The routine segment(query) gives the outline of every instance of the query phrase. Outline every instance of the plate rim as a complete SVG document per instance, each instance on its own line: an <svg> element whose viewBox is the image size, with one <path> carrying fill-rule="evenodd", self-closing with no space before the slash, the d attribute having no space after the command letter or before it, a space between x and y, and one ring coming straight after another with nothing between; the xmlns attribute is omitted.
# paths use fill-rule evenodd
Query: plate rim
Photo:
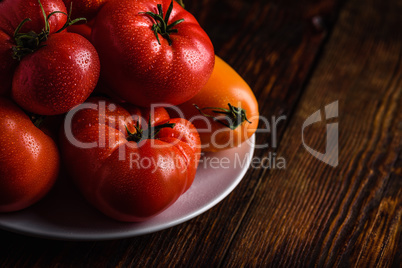
<svg viewBox="0 0 402 268"><path fill-rule="evenodd" d="M188 221L204 213L214 207L229 195L243 179L248 171L255 151L255 133L249 139L241 144L248 143L250 148L245 154L247 157L246 165L241 170L236 180L233 181L219 196L208 201L205 206L197 210L187 214L175 220L170 221L165 224L159 224L153 227L136 230L107 233L102 233L94 235L90 233L86 234L70 232L62 233L58 233L40 230L34 232L30 229L26 228L15 228L3 223L0 218L0 229L6 231L22 235L39 238L46 239L64 241L102 241L123 239L133 237L145 235L158 232L163 230L168 229ZM131 224L129 223L121 223L124 224Z"/></svg>

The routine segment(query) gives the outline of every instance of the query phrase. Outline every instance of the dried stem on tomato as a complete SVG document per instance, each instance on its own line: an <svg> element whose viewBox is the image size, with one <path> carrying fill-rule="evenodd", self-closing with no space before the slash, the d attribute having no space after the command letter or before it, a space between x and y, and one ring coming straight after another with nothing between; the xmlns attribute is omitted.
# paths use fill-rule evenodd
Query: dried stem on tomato
<svg viewBox="0 0 402 268"><path fill-rule="evenodd" d="M47 16L43 7L40 0L38 0L40 7L42 11L45 23L44 27L40 33L35 33L34 31L30 31L27 33L19 33L24 24L32 20L29 18L24 19L17 27L14 33L14 38L16 45L12 47L12 53L13 58L19 61L25 56L34 52L45 46L40 44L45 41L46 41L50 33L50 25L49 21L50 17L54 15L59 13L63 14L67 16L67 20L64 26L55 33L59 33L60 32L79 21L87 20L84 18L79 18L72 20L71 19L72 4L71 3L69 15L61 11L55 11L51 13Z"/></svg>
<svg viewBox="0 0 402 268"><path fill-rule="evenodd" d="M228 103L229 109L222 108L218 107L210 107L200 108L195 104L194 103L195 108L199 111L201 115L211 118L218 123L219 123L233 130L237 128L239 126L245 121L246 121L251 124L251 122L247 119L246 112L244 109L236 107ZM205 110L212 110L212 112L218 114L226 116L226 120L222 120L221 118L202 112Z"/></svg>
<svg viewBox="0 0 402 268"><path fill-rule="evenodd" d="M34 125L38 128L40 128L42 124L48 116L44 115L41 115L29 112L25 110L23 110L25 113L29 118Z"/></svg>
<svg viewBox="0 0 402 268"><path fill-rule="evenodd" d="M183 0L176 0L176 1L181 7L185 8L185 6Z"/></svg>
<svg viewBox="0 0 402 268"><path fill-rule="evenodd" d="M157 4L158 14L154 13L150 11L146 12L141 12L138 14L145 14L149 16L155 20L155 22L152 27L152 31L153 31L159 44L160 45L161 45L159 37L159 34L168 41L169 46L173 45L170 36L171 33L177 33L179 29L174 29L172 28L184 21L184 19L180 19L170 24L168 24L169 19L172 11L173 9L173 0L172 0L166 13L164 18L164 16L162 6L161 4Z"/></svg>
<svg viewBox="0 0 402 268"><path fill-rule="evenodd" d="M172 128L172 130L175 126L175 123L171 123L167 122L167 123L156 126L151 126L151 114L149 117L148 123L148 127L145 131L140 125L139 127L139 120L134 127L136 131L132 132L128 129L127 125L125 125L125 129L126 129L128 135L126 139L129 141L133 141L137 143L138 143L143 140L150 139L154 139L163 128Z"/></svg>

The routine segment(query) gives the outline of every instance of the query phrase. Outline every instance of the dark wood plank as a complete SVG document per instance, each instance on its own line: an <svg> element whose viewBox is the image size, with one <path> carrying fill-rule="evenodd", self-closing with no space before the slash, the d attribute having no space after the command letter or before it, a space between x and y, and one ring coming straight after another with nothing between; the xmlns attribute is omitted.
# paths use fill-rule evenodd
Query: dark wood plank
<svg viewBox="0 0 402 268"><path fill-rule="evenodd" d="M230 63L241 74L254 90L259 100L261 114L267 117L285 115L290 117L297 102L316 58L335 19L340 1L336 0L321 0L312 2L291 0L283 1L212 0L188 1L187 5L210 35L218 54ZM55 241L24 237L1 231L0 250L0 266L33 266L55 266L59 264L71 266L102 266L153 265L158 266L191 264L197 266L208 263L219 265L227 254L232 242L253 240L248 234L246 240L241 240L236 233L244 218L253 218L254 214L248 214L248 210L253 206L256 192L262 184L266 183L268 171L263 169L255 169L250 171L233 193L221 203L203 215L179 226L157 233L136 238L114 241L80 243ZM259 144L271 138L270 134L264 134L257 137ZM279 140L289 120L279 125L278 134ZM267 156L270 150L258 150L255 155L262 157ZM266 226L256 225L255 230L259 233ZM242 252L241 256L247 259L249 252Z"/></svg>
<svg viewBox="0 0 402 268"><path fill-rule="evenodd" d="M351 0L346 4L324 53L281 143L278 154L289 160L287 171L275 170L263 180L224 260L226 266L262 264L272 267L284 266L353 267L401 267L402 187L402 34L401 30L402 1L363 0ZM338 168L333 168L318 160L307 152L301 142L302 124L312 113L339 99L339 126L340 160ZM325 148L326 123L333 123L334 119L309 126L304 133L308 145L323 152Z"/></svg>

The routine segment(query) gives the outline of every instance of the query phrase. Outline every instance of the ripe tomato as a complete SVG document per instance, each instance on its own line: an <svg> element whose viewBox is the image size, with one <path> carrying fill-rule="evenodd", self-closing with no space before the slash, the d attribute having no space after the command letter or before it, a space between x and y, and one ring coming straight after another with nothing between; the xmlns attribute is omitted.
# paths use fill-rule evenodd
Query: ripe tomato
<svg viewBox="0 0 402 268"><path fill-rule="evenodd" d="M42 11L46 13L46 17L53 12L58 11L66 12L64 4L61 0L43 0L39 2L35 0L21 1L5 0L0 3L0 15L3 19L0 23L0 41L4 41L0 47L0 58L4 62L5 74L0 74L1 94L7 94L11 91L11 96L22 108L33 113L47 115L52 115L65 113L73 107L83 102L88 97L95 87L99 77L100 67L99 59L95 49L88 40L81 36L63 31L66 20L66 14L55 13L45 20ZM16 7L22 8L22 15ZM32 21L25 21L28 17ZM10 11L16 12L9 15ZM43 10L40 4L42 2Z"/></svg>
<svg viewBox="0 0 402 268"><path fill-rule="evenodd" d="M154 103L179 104L191 98L204 86L213 70L214 60L214 53L212 44L209 38L192 15L175 2L168 0L122 0L107 2L100 11L94 24L91 39L99 54L102 66L101 75L112 90L125 100L138 106L147 107Z"/></svg>
<svg viewBox="0 0 402 268"><path fill-rule="evenodd" d="M26 110L39 114L47 115L64 113L68 111L73 107L85 101L92 92L96 85L99 77L99 61L95 50L88 40L77 34L71 33L58 33L50 36L44 43L44 47L32 54L25 56L21 61L14 73L12 92L12 96L17 103Z"/></svg>
<svg viewBox="0 0 402 268"><path fill-rule="evenodd" d="M76 25L72 25L69 27L68 27L67 31L72 33L76 33L81 35L86 38L86 39L90 41L91 34L92 30L91 26L87 24L78 24Z"/></svg>
<svg viewBox="0 0 402 268"><path fill-rule="evenodd" d="M93 98L67 114L65 126L61 138L61 146L66 166L70 172L76 184L88 201L105 214L119 221L142 221L159 213L175 202L191 185L194 179L200 155L200 142L198 134L194 127L184 119L178 118L170 119L168 114L164 108L159 108L153 111L145 108L140 109L129 105L121 106L101 98Z"/></svg>
<svg viewBox="0 0 402 268"><path fill-rule="evenodd" d="M252 91L248 85L235 70L220 58L216 56L214 70L209 80L202 90L194 97L188 101L177 107L184 113L185 118L194 124L200 135L203 151L217 151L237 146L252 136L255 132L258 126L259 117L258 104L256 99Z"/></svg>
<svg viewBox="0 0 402 268"><path fill-rule="evenodd" d="M0 62L3 64L0 64L0 96L4 96L10 93L13 74L18 62L11 58L12 48L15 44L14 37L14 32L23 19L29 18L32 20L25 23L20 32L28 32L31 30L38 33L43 29L43 17L37 0L5 0L0 2ZM55 14L49 19L50 30L50 34L52 34L62 27L66 23L67 17L61 13ZM67 12L62 0L55 0L53 1L43 1L42 5L47 15L56 10Z"/></svg>
<svg viewBox="0 0 402 268"><path fill-rule="evenodd" d="M9 212L23 209L33 204L42 198L52 187L57 177L59 169L59 154L56 145L52 139L46 135L32 123L28 116L13 103L7 99L0 98L0 125L1 129L0 136L0 212Z"/></svg>
<svg viewBox="0 0 402 268"><path fill-rule="evenodd" d="M107 0L63 0L67 9L70 9L72 3L72 18L86 18L88 21L94 18L98 12L101 7L105 4Z"/></svg>

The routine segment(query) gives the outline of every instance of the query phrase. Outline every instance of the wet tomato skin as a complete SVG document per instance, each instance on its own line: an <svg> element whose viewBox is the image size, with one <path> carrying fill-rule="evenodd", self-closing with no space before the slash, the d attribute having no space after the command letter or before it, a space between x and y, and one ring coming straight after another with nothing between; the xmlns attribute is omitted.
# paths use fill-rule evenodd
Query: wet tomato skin
<svg viewBox="0 0 402 268"><path fill-rule="evenodd" d="M62 0L43 0L39 1L35 0L2 0L0 4L0 59L2 63L0 67L0 96L11 96L15 102L25 110L35 114L48 115L62 114L84 101L94 89L99 78L100 68L99 58L95 49L91 43L83 37L63 30L67 21L66 8Z"/></svg>
<svg viewBox="0 0 402 268"><path fill-rule="evenodd" d="M79 18L84 18L88 21L92 19L96 16L100 9L108 0L63 0L67 9L69 10L72 3L72 19Z"/></svg>
<svg viewBox="0 0 402 268"><path fill-rule="evenodd" d="M160 213L174 203L191 186L194 179L200 155L200 140L197 132L193 125L183 118L170 118L168 114L164 108L157 108L153 112L149 109L136 107L129 104L120 105L103 98L91 98L79 108L72 118L71 125L64 128L60 143L64 162L74 181L86 199L95 207L106 215L119 221L132 222L144 221ZM137 142L130 140L128 131L136 133L137 122L139 127L146 131L149 121L154 128L166 124L174 124L174 128L167 127L160 130L153 139L147 138ZM96 143L90 148L79 147L77 141L87 144ZM93 105L84 109L84 105ZM105 108L100 113L103 103Z"/></svg>
<svg viewBox="0 0 402 268"><path fill-rule="evenodd" d="M34 125L26 114L15 104L9 100L0 97L0 127L2 131L0 133L0 212L8 212L17 211L29 207L38 201L46 195L52 187L58 175L60 162L59 153L55 142Z"/></svg>
<svg viewBox="0 0 402 268"><path fill-rule="evenodd" d="M20 31L25 33L31 31L38 33L44 28L44 20L41 8L40 8L38 0L2 0L0 3L0 30L12 37L17 26L25 19L29 18L31 21L26 22ZM41 3L47 15L55 11L68 12L62 0L41 0ZM50 34L57 32L67 22L67 18L64 14L58 13L53 15L49 18Z"/></svg>
<svg viewBox="0 0 402 268"><path fill-rule="evenodd" d="M212 42L193 16L174 1L172 11L168 21L168 26L181 19L185 20L173 27L177 32L170 33L171 45L167 38L158 33L159 43L152 28L156 21L144 12L158 12L157 4L161 4L165 16L172 0L123 0L107 2L100 11L95 21L92 32L91 39L99 54L102 66L101 77L112 90L123 99L138 106L149 107L153 104L158 103L177 105L193 97L205 84L211 74L214 63L214 50Z"/></svg>
<svg viewBox="0 0 402 268"><path fill-rule="evenodd" d="M32 20L25 23L21 30L23 32L35 31L37 34L43 29L44 25L43 16L37 0L4 0L0 2L0 62L3 64L0 64L0 96L9 96L11 91L12 79L14 71L18 64L18 62L12 58L11 50L15 43L13 39L14 32L17 27L24 19L29 18ZM41 1L46 14L49 14L54 11L60 11L65 12L67 11L62 0L45 0ZM56 14L49 19L50 29L50 34L54 33L66 23L66 16L62 14Z"/></svg>
<svg viewBox="0 0 402 268"><path fill-rule="evenodd" d="M76 33L84 37L88 40L90 41L90 38L92 30L91 26L87 24L78 24L76 25L72 25L68 27L67 31L72 33Z"/></svg>
<svg viewBox="0 0 402 268"><path fill-rule="evenodd" d="M14 74L12 90L12 97L20 106L29 111L37 114L46 115L54 115L64 113L68 111L73 107L85 101L92 92L98 81L100 69L100 65L96 50L84 37L74 33L63 32L49 36L49 38L44 44L45 46L35 52L24 57L19 64Z"/></svg>

